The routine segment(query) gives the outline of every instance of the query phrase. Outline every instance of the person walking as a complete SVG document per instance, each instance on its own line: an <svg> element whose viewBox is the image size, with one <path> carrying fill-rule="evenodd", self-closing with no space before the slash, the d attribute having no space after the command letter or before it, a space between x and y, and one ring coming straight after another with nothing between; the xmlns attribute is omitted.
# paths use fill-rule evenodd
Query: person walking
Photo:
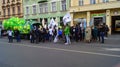
<svg viewBox="0 0 120 67"><path fill-rule="evenodd" d="M58 38L61 39L64 37L62 35L63 33L62 29L58 28Z"/></svg>
<svg viewBox="0 0 120 67"><path fill-rule="evenodd" d="M42 37L42 42L45 42L46 41L46 37L47 33L46 29L43 27L42 29L42 33L43 39Z"/></svg>
<svg viewBox="0 0 120 67"><path fill-rule="evenodd" d="M109 29L108 25L105 25L105 33L106 39L108 36Z"/></svg>
<svg viewBox="0 0 120 67"><path fill-rule="evenodd" d="M33 43L34 43L35 39L35 32L36 31L32 30L30 32L30 42Z"/></svg>
<svg viewBox="0 0 120 67"><path fill-rule="evenodd" d="M92 37L93 41L97 41L98 31L97 27L95 25L92 30Z"/></svg>
<svg viewBox="0 0 120 67"><path fill-rule="evenodd" d="M94 31L95 41L97 41L98 29L95 25Z"/></svg>
<svg viewBox="0 0 120 67"><path fill-rule="evenodd" d="M49 41L51 42L53 39L53 30L51 26L49 29Z"/></svg>
<svg viewBox="0 0 120 67"><path fill-rule="evenodd" d="M12 43L13 41L13 32L10 28L7 32L8 34L9 43Z"/></svg>
<svg viewBox="0 0 120 67"><path fill-rule="evenodd" d="M75 39L77 43L79 39L79 29L78 25L76 25L75 30Z"/></svg>
<svg viewBox="0 0 120 67"><path fill-rule="evenodd" d="M102 23L100 26L100 42L103 43L104 43L104 39L105 31L105 27Z"/></svg>
<svg viewBox="0 0 120 67"><path fill-rule="evenodd" d="M14 36L15 36L17 42L21 42L20 36L20 32L17 28L14 32Z"/></svg>
<svg viewBox="0 0 120 67"><path fill-rule="evenodd" d="M69 28L68 24L66 24L65 27L64 31L66 39L66 41L65 45L71 44L70 37L69 38L70 34L70 26Z"/></svg>
<svg viewBox="0 0 120 67"><path fill-rule="evenodd" d="M38 26L35 31L35 36L36 44L40 43L39 42L39 38L40 30L39 31Z"/></svg>
<svg viewBox="0 0 120 67"><path fill-rule="evenodd" d="M98 30L97 39L100 43L100 29L101 25L99 24L97 27Z"/></svg>

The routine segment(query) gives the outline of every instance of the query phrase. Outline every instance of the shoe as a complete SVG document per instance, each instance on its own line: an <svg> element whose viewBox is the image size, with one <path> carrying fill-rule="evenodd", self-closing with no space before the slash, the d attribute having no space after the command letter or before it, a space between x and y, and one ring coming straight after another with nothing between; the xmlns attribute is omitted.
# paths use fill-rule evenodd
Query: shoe
<svg viewBox="0 0 120 67"><path fill-rule="evenodd" d="M109 39L106 37L104 37L104 39Z"/></svg>
<svg viewBox="0 0 120 67"><path fill-rule="evenodd" d="M65 43L65 45L68 45L68 43Z"/></svg>

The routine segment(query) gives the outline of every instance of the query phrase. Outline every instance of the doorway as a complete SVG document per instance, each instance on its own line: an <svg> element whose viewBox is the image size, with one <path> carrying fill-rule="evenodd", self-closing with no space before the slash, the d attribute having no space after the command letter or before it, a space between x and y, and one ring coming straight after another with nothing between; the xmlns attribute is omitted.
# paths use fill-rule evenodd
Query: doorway
<svg viewBox="0 0 120 67"><path fill-rule="evenodd" d="M111 17L112 21L111 24L112 26L111 25L112 33L115 34L117 33L120 34L120 15L118 16L113 16Z"/></svg>
<svg viewBox="0 0 120 67"><path fill-rule="evenodd" d="M98 26L99 24L103 23L103 17L94 17L94 26Z"/></svg>

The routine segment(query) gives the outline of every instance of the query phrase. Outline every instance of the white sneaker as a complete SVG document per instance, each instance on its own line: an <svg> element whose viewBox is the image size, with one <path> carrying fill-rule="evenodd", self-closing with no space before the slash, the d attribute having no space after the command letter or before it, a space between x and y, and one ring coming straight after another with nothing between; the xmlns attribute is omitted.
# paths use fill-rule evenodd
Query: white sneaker
<svg viewBox="0 0 120 67"><path fill-rule="evenodd" d="M104 39L109 39L106 37L104 37Z"/></svg>
<svg viewBox="0 0 120 67"><path fill-rule="evenodd" d="M65 45L68 45L68 43L65 43Z"/></svg>

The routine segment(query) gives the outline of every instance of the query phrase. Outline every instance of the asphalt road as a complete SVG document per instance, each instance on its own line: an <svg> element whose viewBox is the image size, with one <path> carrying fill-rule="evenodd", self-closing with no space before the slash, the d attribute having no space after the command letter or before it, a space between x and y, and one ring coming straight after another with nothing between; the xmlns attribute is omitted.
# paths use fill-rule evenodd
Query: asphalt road
<svg viewBox="0 0 120 67"><path fill-rule="evenodd" d="M72 43L71 45L67 45L67 46L62 43L56 43L58 44L52 43L48 43L50 42L35 44L30 44L29 41L23 41L20 43L15 43L17 42L12 43L8 43L7 39L0 39L0 67L120 67L120 48L119 39L118 39L109 40L113 38L109 38L106 44L94 43ZM112 43L113 40L115 40L116 41L115 43L117 44ZM110 41L111 43L111 44L109 43ZM118 43L117 41L118 40Z"/></svg>

